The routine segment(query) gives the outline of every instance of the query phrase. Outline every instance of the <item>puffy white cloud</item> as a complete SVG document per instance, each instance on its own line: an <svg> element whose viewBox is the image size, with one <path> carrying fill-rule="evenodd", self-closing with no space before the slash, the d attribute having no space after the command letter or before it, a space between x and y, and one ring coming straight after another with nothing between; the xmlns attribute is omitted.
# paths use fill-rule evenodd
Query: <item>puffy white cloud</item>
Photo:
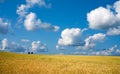
<svg viewBox="0 0 120 74"><path fill-rule="evenodd" d="M82 55L80 54L85 55L120 55L120 50L117 45L114 45L113 47L106 49L101 49L95 50L94 49L92 50L87 51L89 50L86 51L86 50L78 52L73 52L73 54L75 54Z"/></svg>
<svg viewBox="0 0 120 74"><path fill-rule="evenodd" d="M56 49L59 49L59 45L56 45Z"/></svg>
<svg viewBox="0 0 120 74"><path fill-rule="evenodd" d="M72 29L66 28L68 29L64 29L61 34L61 37L58 41L58 45L62 45L66 46L75 44L79 43L81 35L82 35L82 32L85 31L78 28L70 28Z"/></svg>
<svg viewBox="0 0 120 74"><path fill-rule="evenodd" d="M25 52L27 49L23 46L20 45L15 42L11 42L10 44L9 42L9 46L5 49L8 51L13 52Z"/></svg>
<svg viewBox="0 0 120 74"><path fill-rule="evenodd" d="M85 39L86 45L88 45L93 42L100 41L104 40L106 35L101 33L97 33L97 34L92 35L94 36L89 36L89 37Z"/></svg>
<svg viewBox="0 0 120 74"><path fill-rule="evenodd" d="M21 42L26 42L24 43L29 42L31 41L27 39L21 39Z"/></svg>
<svg viewBox="0 0 120 74"><path fill-rule="evenodd" d="M66 48L66 46L60 45L56 45L56 49L65 50Z"/></svg>
<svg viewBox="0 0 120 74"><path fill-rule="evenodd" d="M116 12L117 12L118 15L120 15L120 1L116 1L113 6L114 7ZM120 18L120 17L119 16L119 18Z"/></svg>
<svg viewBox="0 0 120 74"><path fill-rule="evenodd" d="M32 31L42 29L49 30L56 31L60 28L57 26L53 26L49 23L43 22L39 19L38 20L36 14L31 12L31 13L27 15L25 21L24 19L24 24L25 28L29 31Z"/></svg>
<svg viewBox="0 0 120 74"><path fill-rule="evenodd" d="M29 9L36 5L43 7L49 8L50 6L51 8L51 4L46 4L45 0L26 0L26 4L21 4L16 11L19 16L17 26L20 26L18 25L24 22L24 24L25 28L29 31L34 30L44 29L50 31L48 30L58 31L59 29L59 27L57 26L53 26L49 23L43 22L39 19L38 20L36 14L31 12L29 14Z"/></svg>
<svg viewBox="0 0 120 74"><path fill-rule="evenodd" d="M113 26L114 22L115 24L114 14L109 10L105 8L101 7L100 7L96 9L91 11L91 12L87 14L87 19L89 23L89 27L95 29L106 29L112 26Z"/></svg>
<svg viewBox="0 0 120 74"><path fill-rule="evenodd" d="M101 7L99 7L91 11L87 14L87 20L89 24L89 27L93 29L99 29L106 30L108 35L120 35L119 31L120 29L119 30L120 22L120 1L116 1L113 6L109 6L109 8Z"/></svg>
<svg viewBox="0 0 120 74"><path fill-rule="evenodd" d="M7 46L8 48L8 40L6 38L2 40L2 50L4 50Z"/></svg>
<svg viewBox="0 0 120 74"><path fill-rule="evenodd" d="M120 35L120 26L116 27L118 28L112 28L108 29L107 34L110 35Z"/></svg>
<svg viewBox="0 0 120 74"><path fill-rule="evenodd" d="M36 18L36 14L31 12L31 13L27 15L25 20L24 21L24 25L27 30L37 30L39 28L39 24L41 24L41 20Z"/></svg>
<svg viewBox="0 0 120 74"><path fill-rule="evenodd" d="M20 14L20 17L22 17L26 15L27 14L28 6L27 6L23 4L22 5L18 7L17 11L16 11L19 16Z"/></svg>
<svg viewBox="0 0 120 74"><path fill-rule="evenodd" d="M39 41L33 41L31 45L32 47L30 51L36 52L47 51L47 47L46 44L43 44Z"/></svg>
<svg viewBox="0 0 120 74"><path fill-rule="evenodd" d="M25 14L27 14L29 9L36 5L42 6L45 7L50 7L52 5L48 4L48 6L45 1L46 0L26 0L26 4L21 4L16 11L17 14L21 16L25 16Z"/></svg>
<svg viewBox="0 0 120 74"><path fill-rule="evenodd" d="M19 16L18 20L18 24L22 22L23 22L23 20L28 13L30 8L31 8L36 5L41 6L39 7L43 7L50 8L51 6L51 4L46 4L45 0L26 0L26 4L20 4L22 5L18 6L18 10L17 8L16 12Z"/></svg>
<svg viewBox="0 0 120 74"><path fill-rule="evenodd" d="M10 23L8 21L4 21L1 17L0 19L0 34L4 34L8 33L8 32L10 28Z"/></svg>
<svg viewBox="0 0 120 74"><path fill-rule="evenodd" d="M26 46L23 46L13 41L12 42L8 41L9 40L5 38L2 40L2 44L0 50L1 51L15 52L19 52L24 53L29 51L37 53L42 52L47 52L48 50L47 46L45 45L47 44L44 44L39 41L34 41L31 43L31 47L30 48L25 45ZM27 42L30 40L22 39L23 42Z"/></svg>
<svg viewBox="0 0 120 74"><path fill-rule="evenodd" d="M68 46L72 46L76 48L78 50L83 49L83 50L87 49L91 49L96 46L96 43L99 42L103 42L106 36L106 34L100 33L95 34L92 36L87 37L84 41L81 41L81 38L83 31L87 30L86 29L72 28L71 29L67 28L68 29L63 30L61 34L61 38L59 38L58 43L56 46L56 49L65 49L67 45L68 48Z"/></svg>
<svg viewBox="0 0 120 74"><path fill-rule="evenodd" d="M54 26L49 23L44 22L43 21L39 27L40 29L44 29L48 31L58 31L59 30L59 26Z"/></svg>
<svg viewBox="0 0 120 74"><path fill-rule="evenodd" d="M106 36L107 35L100 33L96 33L98 34L95 34L92 36L87 37L85 40L85 44L82 46L78 46L77 49L89 49L93 48L96 44L96 42L100 42L104 40Z"/></svg>
<svg viewBox="0 0 120 74"><path fill-rule="evenodd" d="M45 7L51 7L51 5L50 4L46 4L45 0L26 0L27 5L31 7L35 5L37 5Z"/></svg>
<svg viewBox="0 0 120 74"><path fill-rule="evenodd" d="M94 55L119 55L120 48L119 50L117 45L114 45L114 46L108 49L104 50L102 50L92 53Z"/></svg>
<svg viewBox="0 0 120 74"><path fill-rule="evenodd" d="M120 54L120 49L118 49L117 48L116 53Z"/></svg>
<svg viewBox="0 0 120 74"><path fill-rule="evenodd" d="M1 50L3 51L16 52L25 52L26 48L22 46L21 46L18 44L14 42L9 42L6 38L2 40L2 46Z"/></svg>

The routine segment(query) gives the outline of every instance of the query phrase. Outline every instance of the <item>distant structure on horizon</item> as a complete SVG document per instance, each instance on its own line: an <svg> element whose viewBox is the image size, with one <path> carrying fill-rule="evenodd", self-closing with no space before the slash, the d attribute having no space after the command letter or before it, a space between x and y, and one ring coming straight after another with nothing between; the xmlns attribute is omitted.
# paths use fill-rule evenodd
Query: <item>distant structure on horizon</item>
<svg viewBox="0 0 120 74"><path fill-rule="evenodd" d="M32 49L30 49L25 53L30 54L36 54L35 50L34 53ZM40 50L37 52L48 52L48 49L47 46L45 50Z"/></svg>
<svg viewBox="0 0 120 74"><path fill-rule="evenodd" d="M28 54L33 54L33 52L28 52Z"/></svg>

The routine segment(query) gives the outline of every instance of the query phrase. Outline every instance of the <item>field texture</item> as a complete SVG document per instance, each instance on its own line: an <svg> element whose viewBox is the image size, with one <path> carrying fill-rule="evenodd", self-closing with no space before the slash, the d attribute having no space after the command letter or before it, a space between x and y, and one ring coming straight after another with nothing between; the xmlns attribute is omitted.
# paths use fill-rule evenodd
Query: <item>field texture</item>
<svg viewBox="0 0 120 74"><path fill-rule="evenodd" d="M85 56L69 55L39 55L35 54L31 55L25 54L19 54L4 52L0 52L0 74L120 74L120 57L118 56Z"/></svg>

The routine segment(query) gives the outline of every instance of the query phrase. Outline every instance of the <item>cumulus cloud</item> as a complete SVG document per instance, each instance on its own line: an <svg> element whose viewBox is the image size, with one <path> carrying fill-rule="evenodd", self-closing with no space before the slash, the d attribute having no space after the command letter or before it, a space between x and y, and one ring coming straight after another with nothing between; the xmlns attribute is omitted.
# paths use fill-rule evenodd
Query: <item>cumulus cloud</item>
<svg viewBox="0 0 120 74"><path fill-rule="evenodd" d="M85 47L89 48L90 46L90 48L95 46L95 42L99 41L103 41L105 39L106 35L101 33L97 33L99 34L94 34L93 36L89 36L89 37L85 39Z"/></svg>
<svg viewBox="0 0 120 74"><path fill-rule="evenodd" d="M40 26L40 29L43 29L49 31L58 31L60 27L58 26L54 26L50 24L51 23L42 22Z"/></svg>
<svg viewBox="0 0 120 74"><path fill-rule="evenodd" d="M13 52L25 52L26 48L25 47L20 45L15 42L11 42L7 48L8 51Z"/></svg>
<svg viewBox="0 0 120 74"><path fill-rule="evenodd" d="M36 18L36 14L31 12L31 13L27 15L25 20L24 21L24 25L27 30L37 30L39 28L39 24L41 24L41 20Z"/></svg>
<svg viewBox="0 0 120 74"><path fill-rule="evenodd" d="M104 40L106 36L107 35L100 33L96 33L98 34L95 34L92 36L87 37L85 40L85 44L82 46L78 46L77 49L89 49L93 48L96 44L96 42L100 42Z"/></svg>
<svg viewBox="0 0 120 74"><path fill-rule="evenodd" d="M85 31L78 28L70 28L72 29L66 28L68 29L63 30L61 34L61 37L58 41L58 45L64 45L64 46L76 44L80 41L80 37L81 37L83 31Z"/></svg>
<svg viewBox="0 0 120 74"><path fill-rule="evenodd" d="M120 55L120 51L119 53L120 49L119 50L117 45L114 45L114 46L110 48L105 50L101 50L96 52L91 53L91 54L96 55Z"/></svg>
<svg viewBox="0 0 120 74"><path fill-rule="evenodd" d="M118 14L116 14L118 19L120 19L120 0L118 1L116 1L113 6L113 7L117 13Z"/></svg>
<svg viewBox="0 0 120 74"><path fill-rule="evenodd" d="M39 7L43 7L50 8L51 6L50 2L48 5L45 1L46 0L26 0L26 4L21 4L16 11L19 16L18 21L18 23L16 24L24 23L24 25L26 29L26 30L31 31L39 30L40 29L44 29L49 31L53 30L51 31L58 31L59 29L59 27L57 26L53 26L49 23L45 22L43 22L39 19L37 19L37 17L35 13L31 12L29 14L29 9L36 5L41 6ZM15 25L18 26L20 25Z"/></svg>
<svg viewBox="0 0 120 74"><path fill-rule="evenodd" d="M106 29L112 26L113 26L113 25L115 22L114 15L110 10L103 7L100 7L96 9L91 11L91 12L87 14L87 19L89 23L89 27L95 29Z"/></svg>
<svg viewBox="0 0 120 74"><path fill-rule="evenodd" d="M31 45L32 46L30 51L32 51L38 53L38 52L47 51L48 50L46 44L43 44L39 41L33 41Z"/></svg>
<svg viewBox="0 0 120 74"><path fill-rule="evenodd" d="M58 39L58 42L56 46L56 49L65 49L66 46L80 46L84 45L84 42L81 41L81 36L84 31L88 29L84 28L84 29L77 28L68 28L64 29L61 33L61 38Z"/></svg>
<svg viewBox="0 0 120 74"><path fill-rule="evenodd" d="M26 4L20 4L22 5L18 6L18 10L17 8L16 12L19 16L18 21L18 23L21 23L26 15L28 14L30 8L31 8L36 5L41 6L39 7L43 7L50 8L51 6L50 2L49 4L46 4L45 0L26 0Z"/></svg>
<svg viewBox="0 0 120 74"><path fill-rule="evenodd" d="M31 43L31 47L29 48L28 48L25 46L19 44L13 41L12 42L5 38L2 40L2 42L1 46L0 51L2 51L15 52L24 53L29 51L37 53L42 52L47 52L48 50L47 45L42 43L39 41L34 41ZM20 41L25 42L29 42L29 40L23 39Z"/></svg>
<svg viewBox="0 0 120 74"><path fill-rule="evenodd" d="M74 52L71 54L80 55L120 55L120 50L117 45L114 45L114 46L107 49L101 49L94 51L94 49L92 50L87 51L89 50L87 50Z"/></svg>
<svg viewBox="0 0 120 74"><path fill-rule="evenodd" d="M110 35L120 35L120 26L116 27L118 28L112 28L108 29L107 34Z"/></svg>
<svg viewBox="0 0 120 74"><path fill-rule="evenodd" d="M9 42L6 38L2 40L2 46L1 50L3 51L16 52L25 52L26 48L20 45L15 42Z"/></svg>
<svg viewBox="0 0 120 74"><path fill-rule="evenodd" d="M51 7L51 4L46 4L45 0L26 0L27 5L30 7L34 6L35 5L42 6L47 8Z"/></svg>
<svg viewBox="0 0 120 74"><path fill-rule="evenodd" d="M66 46L62 45L56 45L56 49L65 50L66 48Z"/></svg>
<svg viewBox="0 0 120 74"><path fill-rule="evenodd" d="M67 28L68 29L64 29L61 34L61 38L58 39L58 44L56 45L56 49L65 49L66 46L72 46L77 47L75 48L79 50L80 49L91 49L96 46L96 43L99 42L103 42L106 36L106 34L100 33L95 34L92 36L87 37L84 41L81 41L81 37L83 32L88 29L84 28L86 29L72 28L71 29Z"/></svg>
<svg viewBox="0 0 120 74"><path fill-rule="evenodd" d="M10 28L10 23L8 21L4 21L1 17L0 19L0 34L7 34Z"/></svg>
<svg viewBox="0 0 120 74"><path fill-rule="evenodd" d="M31 13L27 15L24 21L24 25L26 29L26 30L31 31L33 31L41 29L47 30L50 31L48 30L56 31L60 28L57 26L53 26L49 23L43 22L39 19L37 19L37 17L35 13L31 12Z"/></svg>
<svg viewBox="0 0 120 74"><path fill-rule="evenodd" d="M28 6L27 6L23 4L20 4L22 5L18 7L17 11L16 11L19 16L22 17L26 15L27 14Z"/></svg>
<svg viewBox="0 0 120 74"><path fill-rule="evenodd" d="M46 7L50 7L50 4L46 4L45 0L26 0L26 4L21 4L16 11L18 15L22 16L21 17L25 16L28 12L29 9L36 5Z"/></svg>
<svg viewBox="0 0 120 74"><path fill-rule="evenodd" d="M4 50L7 46L8 48L8 40L6 38L2 40L2 50Z"/></svg>
<svg viewBox="0 0 120 74"><path fill-rule="evenodd" d="M106 30L108 35L120 35L120 31L119 33L120 27L120 1L116 1L113 6L109 7L111 8L106 7L108 8L103 7L99 7L93 10L88 13L87 14L87 20L89 24L89 27L93 29L97 29Z"/></svg>
<svg viewBox="0 0 120 74"><path fill-rule="evenodd" d="M120 49L117 49L116 52L117 53L120 55Z"/></svg>

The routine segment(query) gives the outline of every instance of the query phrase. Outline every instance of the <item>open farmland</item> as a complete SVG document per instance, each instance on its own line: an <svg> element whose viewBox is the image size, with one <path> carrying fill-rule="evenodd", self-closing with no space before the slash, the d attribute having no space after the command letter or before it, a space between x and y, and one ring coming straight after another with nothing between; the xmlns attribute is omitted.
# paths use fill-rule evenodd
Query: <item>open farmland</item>
<svg viewBox="0 0 120 74"><path fill-rule="evenodd" d="M20 54L5 52L0 52L0 74L120 74L120 57L118 56L87 56L71 55L45 55L35 54L31 55L25 54Z"/></svg>

